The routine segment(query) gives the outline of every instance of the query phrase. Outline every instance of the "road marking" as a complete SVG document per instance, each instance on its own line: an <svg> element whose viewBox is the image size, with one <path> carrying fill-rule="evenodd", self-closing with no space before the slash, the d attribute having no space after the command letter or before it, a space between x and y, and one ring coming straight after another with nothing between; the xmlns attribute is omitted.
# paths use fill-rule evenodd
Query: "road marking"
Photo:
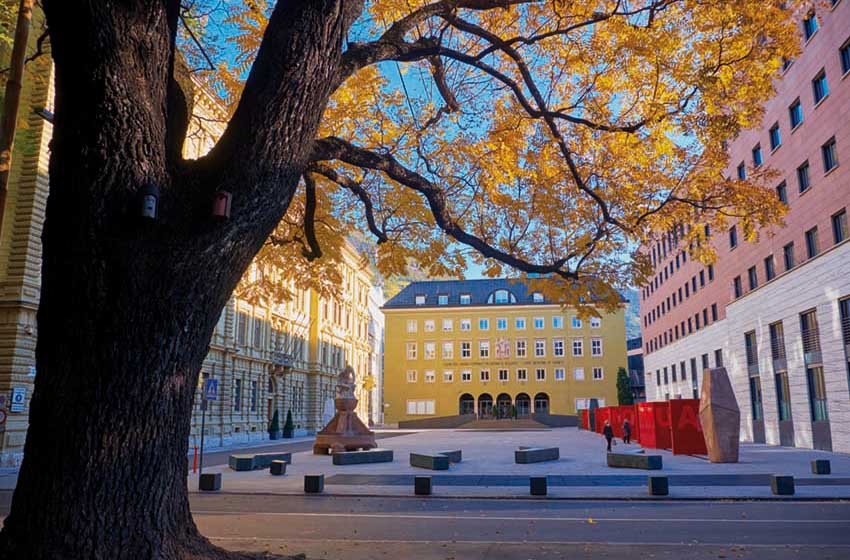
<svg viewBox="0 0 850 560"><path fill-rule="evenodd" d="M736 548L784 548L791 547L849 549L850 545L832 544L817 544L819 545L784 543L779 544L761 543L750 544L732 543L714 543L689 541L679 542L650 542L646 541L628 542L572 541L519 541L463 540L458 539L448 540L403 540L381 539L365 539L357 537L357 542L363 544L412 544L435 545L515 545L522 546L539 545L558 546L575 545L586 546L603 544L609 546L633 547L638 546L713 547ZM317 539L266 537L232 537L203 535L208 539L219 541L248 541L284 543L334 543L351 544L351 539L333 539L323 538Z"/></svg>
<svg viewBox="0 0 850 560"><path fill-rule="evenodd" d="M821 523L838 524L850 524L850 519L832 519L824 520L802 519L791 520L785 519L761 519L739 518L722 519L714 518L660 518L630 517L620 518L587 516L577 517L535 517L513 516L478 516L444 515L365 513L272 512L199 510L192 513L196 515L246 515L288 517L342 517L349 518L356 517L370 519L410 519L414 520L507 521L564 522L586 522L592 517L594 522L601 522L606 521L636 523L642 522L653 523L663 522L684 523L775 523L798 524L817 524Z"/></svg>

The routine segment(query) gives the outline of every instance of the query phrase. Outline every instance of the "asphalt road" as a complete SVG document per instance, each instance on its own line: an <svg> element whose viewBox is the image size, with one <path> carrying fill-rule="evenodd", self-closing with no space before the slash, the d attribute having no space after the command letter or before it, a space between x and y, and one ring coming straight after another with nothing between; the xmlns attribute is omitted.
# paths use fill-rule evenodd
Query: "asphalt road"
<svg viewBox="0 0 850 560"><path fill-rule="evenodd" d="M284 554L305 553L308 558L343 558L350 560L377 558L532 560L562 558L655 558L664 559L701 558L832 559L850 559L850 503L820 502L607 502L591 501L382 498L359 498L335 496L290 496L219 494L192 494L192 511L202 532L222 547L238 550L263 550Z"/></svg>

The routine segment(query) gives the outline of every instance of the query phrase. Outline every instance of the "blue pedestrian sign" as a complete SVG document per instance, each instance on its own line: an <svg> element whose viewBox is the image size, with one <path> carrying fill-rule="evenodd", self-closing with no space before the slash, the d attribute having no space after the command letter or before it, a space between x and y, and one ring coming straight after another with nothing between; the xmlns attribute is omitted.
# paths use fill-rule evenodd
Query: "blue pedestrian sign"
<svg viewBox="0 0 850 560"><path fill-rule="evenodd" d="M218 379L204 379L203 390L204 400L209 401L217 401L218 385Z"/></svg>

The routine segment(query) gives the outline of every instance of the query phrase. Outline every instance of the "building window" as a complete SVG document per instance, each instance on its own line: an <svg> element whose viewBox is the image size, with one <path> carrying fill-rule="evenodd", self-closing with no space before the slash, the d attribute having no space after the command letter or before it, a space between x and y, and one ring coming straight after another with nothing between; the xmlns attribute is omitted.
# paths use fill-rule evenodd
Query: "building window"
<svg viewBox="0 0 850 560"><path fill-rule="evenodd" d="M426 301L426 299L425 295L416 295L415 298L415 304L418 305L424 305Z"/></svg>
<svg viewBox="0 0 850 560"><path fill-rule="evenodd" d="M438 295L438 305L448 305L449 299L448 295L443 294L439 294L441 295Z"/></svg>
<svg viewBox="0 0 850 560"><path fill-rule="evenodd" d="M436 356L436 344L433 342L424 342L424 359L429 360L434 360Z"/></svg>
<svg viewBox="0 0 850 560"><path fill-rule="evenodd" d="M525 330L526 328L526 319L523 317L517 317L515 320L515 328L518 330Z"/></svg>
<svg viewBox="0 0 850 560"><path fill-rule="evenodd" d="M583 339L577 338L572 340L572 356L579 357L583 356Z"/></svg>
<svg viewBox="0 0 850 560"><path fill-rule="evenodd" d="M497 330L502 331L508 330L507 329L507 319L505 318L497 318Z"/></svg>
<svg viewBox="0 0 850 560"><path fill-rule="evenodd" d="M712 320L713 322L718 320L718 312L717 305L718 304L714 303L711 306L711 310Z"/></svg>
<svg viewBox="0 0 850 560"><path fill-rule="evenodd" d="M242 346L246 345L248 322L248 316L242 312L237 312L237 343Z"/></svg>
<svg viewBox="0 0 850 560"><path fill-rule="evenodd" d="M487 302L489 303L504 304L515 301L515 298L511 297L513 295L507 290L496 290L493 295L493 299Z"/></svg>
<svg viewBox="0 0 850 560"><path fill-rule="evenodd" d="M815 227L805 232L806 249L807 253L807 258L811 259L817 255L819 251L818 236L817 227Z"/></svg>
<svg viewBox="0 0 850 560"><path fill-rule="evenodd" d="M527 357L527 341L524 339L518 339L516 342L516 357L521 358Z"/></svg>
<svg viewBox="0 0 850 560"><path fill-rule="evenodd" d="M795 265L794 247L794 243L792 242L783 246L783 256L785 268L786 271L791 270Z"/></svg>
<svg viewBox="0 0 850 560"><path fill-rule="evenodd" d="M408 370L406 373L406 379L408 383L415 383L417 380L417 371L415 370Z"/></svg>
<svg viewBox="0 0 850 560"><path fill-rule="evenodd" d="M442 359L453 359L454 342L442 342Z"/></svg>
<svg viewBox="0 0 850 560"><path fill-rule="evenodd" d="M238 413L241 409L241 397L242 379L234 379L234 395L233 410Z"/></svg>
<svg viewBox="0 0 850 560"><path fill-rule="evenodd" d="M484 382L488 382L490 379L490 374L489 370L484 369L486 370L480 370L480 381Z"/></svg>
<svg viewBox="0 0 850 560"><path fill-rule="evenodd" d="M840 49L840 56L842 72L843 75L850 73L850 41L847 41Z"/></svg>
<svg viewBox="0 0 850 560"><path fill-rule="evenodd" d="M460 297L460 304L463 305L469 305L471 302L471 295L469 294L461 294Z"/></svg>
<svg viewBox="0 0 850 560"><path fill-rule="evenodd" d="M433 320L425 320L424 323L424 331L427 332L434 332L435 330L435 321Z"/></svg>
<svg viewBox="0 0 850 560"><path fill-rule="evenodd" d="M600 380L604 379L604 372L602 367L594 367L592 370L592 376L594 380Z"/></svg>
<svg viewBox="0 0 850 560"><path fill-rule="evenodd" d="M601 328L601 318L599 317L595 317L595 316L590 318L590 327L593 328Z"/></svg>
<svg viewBox="0 0 850 560"><path fill-rule="evenodd" d="M783 204L788 205L787 188L786 182L782 181L776 188L778 198Z"/></svg>
<svg viewBox="0 0 850 560"><path fill-rule="evenodd" d="M797 168L797 175L799 190L800 194L806 191L810 188L809 167L809 164L807 160Z"/></svg>
<svg viewBox="0 0 850 560"><path fill-rule="evenodd" d="M416 333L418 328L418 321L416 320L408 320L407 323L407 333Z"/></svg>
<svg viewBox="0 0 850 560"><path fill-rule="evenodd" d="M562 357L565 355L564 348L564 339L553 339L553 356L558 357Z"/></svg>
<svg viewBox="0 0 850 560"><path fill-rule="evenodd" d="M407 342L406 345L406 356L408 360L413 360L417 359L417 342Z"/></svg>
<svg viewBox="0 0 850 560"><path fill-rule="evenodd" d="M746 180L747 175L746 174L746 167L744 162L741 162L737 167L737 175L739 180Z"/></svg>
<svg viewBox="0 0 850 560"><path fill-rule="evenodd" d="M602 338L591 338L591 356L602 356Z"/></svg>
<svg viewBox="0 0 850 560"><path fill-rule="evenodd" d="M533 323L534 329L539 330L544 329L545 327L545 319L542 317L534 317L533 319Z"/></svg>
<svg viewBox="0 0 850 560"><path fill-rule="evenodd" d="M575 316L574 316L572 317L571 318L571 327L574 329L578 329L582 328L582 321L579 317Z"/></svg>
<svg viewBox="0 0 850 560"><path fill-rule="evenodd" d="M407 400L407 415L435 415L435 400Z"/></svg>
<svg viewBox="0 0 850 560"><path fill-rule="evenodd" d="M714 279L714 266L710 263L707 268L709 282L713 281ZM681 298L680 296L680 300L681 302Z"/></svg>
<svg viewBox="0 0 850 560"><path fill-rule="evenodd" d="M824 374L822 366L806 367L807 373L807 382L809 390L811 418L813 422L824 422L829 420L828 412L827 397Z"/></svg>
<svg viewBox="0 0 850 560"><path fill-rule="evenodd" d="M757 271L755 266L753 266L748 269L748 274L749 290L755 290L758 286Z"/></svg>
<svg viewBox="0 0 850 560"><path fill-rule="evenodd" d="M534 292L532 295L532 301L535 303L542 303L544 302L544 298L542 294L538 292Z"/></svg>
<svg viewBox="0 0 850 560"><path fill-rule="evenodd" d="M462 370L461 373L461 381L464 382L471 382L471 370Z"/></svg>
<svg viewBox="0 0 850 560"><path fill-rule="evenodd" d="M758 144L752 149L752 153L753 163L754 167L760 167L763 163L762 152L760 144Z"/></svg>
<svg viewBox="0 0 850 560"><path fill-rule="evenodd" d="M814 35L818 28L817 18L815 12L811 10L806 16L803 20L804 35L806 42Z"/></svg>
<svg viewBox="0 0 850 560"><path fill-rule="evenodd" d="M763 419L763 404L760 377L759 375L753 375L749 377L751 404L751 409L752 419L757 421Z"/></svg>
<svg viewBox="0 0 850 560"><path fill-rule="evenodd" d="M802 124L804 118L801 103L798 97L789 107L789 113L790 123L792 130Z"/></svg>
<svg viewBox="0 0 850 560"><path fill-rule="evenodd" d="M461 341L461 358L466 359L471 358L471 342L467 341Z"/></svg>
<svg viewBox="0 0 850 560"><path fill-rule="evenodd" d="M723 363L722 350L717 348L714 352L715 366L717 368L723 367Z"/></svg>
<svg viewBox="0 0 850 560"><path fill-rule="evenodd" d="M825 143L821 148L824 168L824 172L827 173L839 165L838 163L835 138L833 137Z"/></svg>
<svg viewBox="0 0 850 560"><path fill-rule="evenodd" d="M479 318L479 330L484 331L489 330L489 319L485 318L481 318L480 320Z"/></svg>
<svg viewBox="0 0 850 560"><path fill-rule="evenodd" d="M449 370L443 372L443 382L446 383L452 383L454 378L453 377L453 371Z"/></svg>
<svg viewBox="0 0 850 560"><path fill-rule="evenodd" d="M563 316L557 315L556 315L552 317L553 328L556 329L562 329L564 325L563 320Z"/></svg>
<svg viewBox="0 0 850 560"><path fill-rule="evenodd" d="M546 343L545 339L535 339L534 343L535 357L545 357L545 351Z"/></svg>
<svg viewBox="0 0 850 560"><path fill-rule="evenodd" d="M500 381L507 382L509 379L508 369L499 369L498 372L498 380Z"/></svg>
<svg viewBox="0 0 850 560"><path fill-rule="evenodd" d="M777 148L781 145L781 133L780 128L778 122L771 127L769 131L771 150L775 150Z"/></svg>
<svg viewBox="0 0 850 560"><path fill-rule="evenodd" d="M730 249L733 249L737 247L738 243L736 226L732 226L729 230L729 241Z"/></svg>
<svg viewBox="0 0 850 560"><path fill-rule="evenodd" d="M460 331L471 331L471 320L469 319L461 319L460 322Z"/></svg>
<svg viewBox="0 0 850 560"><path fill-rule="evenodd" d="M519 368L518 370L517 368L517 380L520 381L527 381L527 370L523 368Z"/></svg>
<svg viewBox="0 0 850 560"><path fill-rule="evenodd" d="M574 379L577 380L584 380L585 376L584 375L584 369L581 367L575 367L574 370Z"/></svg>
<svg viewBox="0 0 850 560"><path fill-rule="evenodd" d="M834 241L837 244L848 238L848 231L847 214L846 209L842 209L841 211L833 215L831 219Z"/></svg>
<svg viewBox="0 0 850 560"><path fill-rule="evenodd" d="M819 104L829 93L825 71L822 69L812 81L814 101L815 105Z"/></svg>
<svg viewBox="0 0 850 560"><path fill-rule="evenodd" d="M764 264L766 282L772 280L775 276L774 259L773 254L764 259Z"/></svg>
<svg viewBox="0 0 850 560"><path fill-rule="evenodd" d="M435 372L432 370L426 370L424 373L424 379L425 383L434 383L435 381Z"/></svg>
<svg viewBox="0 0 850 560"><path fill-rule="evenodd" d="M490 345L489 341L479 341L479 358L489 358L489 353Z"/></svg>
<svg viewBox="0 0 850 560"><path fill-rule="evenodd" d="M735 298L739 298L743 295L742 282L740 276L736 276L733 281L733 292Z"/></svg>
<svg viewBox="0 0 850 560"><path fill-rule="evenodd" d="M443 332L452 332L453 330L453 320L451 319L443 319L442 324L442 328Z"/></svg>
<svg viewBox="0 0 850 560"><path fill-rule="evenodd" d="M555 368L554 371L554 377L556 381L564 381L565 379L565 372L564 368Z"/></svg>

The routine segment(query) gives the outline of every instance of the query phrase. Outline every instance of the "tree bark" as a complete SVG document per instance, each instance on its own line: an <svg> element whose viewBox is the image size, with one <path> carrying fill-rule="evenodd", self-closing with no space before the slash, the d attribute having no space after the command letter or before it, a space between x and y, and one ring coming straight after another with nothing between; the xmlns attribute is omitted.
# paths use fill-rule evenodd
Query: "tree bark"
<svg viewBox="0 0 850 560"><path fill-rule="evenodd" d="M24 458L10 513L0 534L0 557L37 559L206 558L225 556L198 533L189 511L187 487L187 448L194 393L210 337L223 307L244 270L286 210L304 166L335 79L343 37L363 3L335 0L284 2L275 9L241 103L222 140L211 155L198 162L181 162L173 149L182 127L173 116L185 112L173 90L172 73L178 0L132 2L44 0L56 71L56 108L50 167L50 190L43 236L42 294L38 317L37 371ZM138 217L138 191L149 181L159 185L159 219L145 222ZM209 218L213 192L221 189L234 193L231 220L221 223Z"/></svg>

